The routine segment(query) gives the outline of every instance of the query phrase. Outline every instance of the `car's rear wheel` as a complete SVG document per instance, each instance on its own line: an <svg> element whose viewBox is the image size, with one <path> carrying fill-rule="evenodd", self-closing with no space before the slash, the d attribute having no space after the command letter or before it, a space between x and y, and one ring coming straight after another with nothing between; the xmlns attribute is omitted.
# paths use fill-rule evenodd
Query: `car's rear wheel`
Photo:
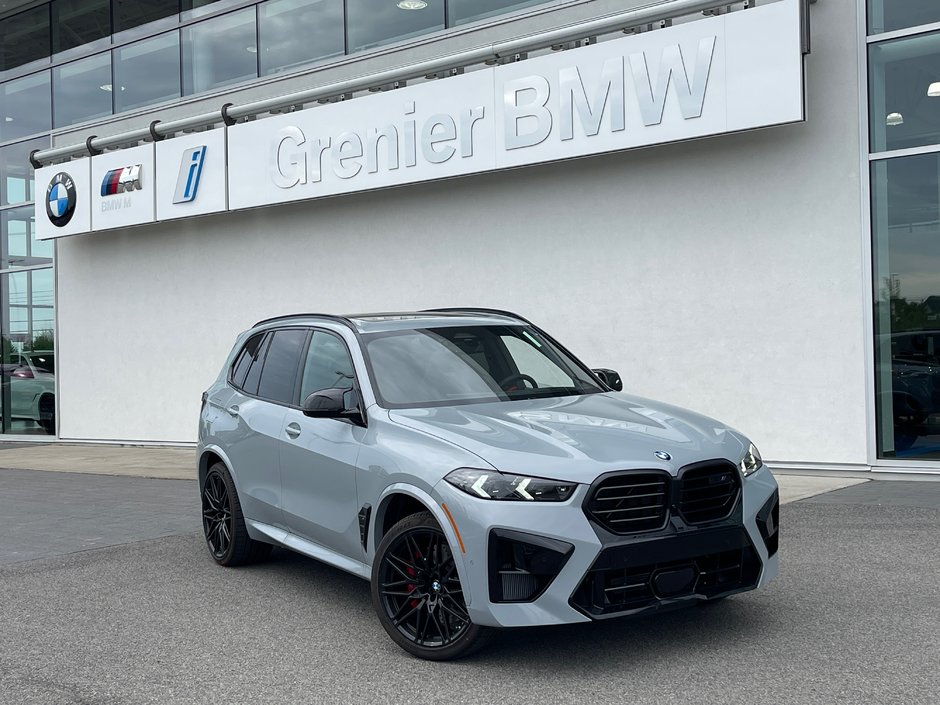
<svg viewBox="0 0 940 705"><path fill-rule="evenodd" d="M234 483L226 467L221 463L216 463L210 467L203 484L201 495L204 532L209 553L218 564L226 566L242 565L259 560L270 553L272 545L251 539L247 531Z"/></svg>
<svg viewBox="0 0 940 705"><path fill-rule="evenodd" d="M380 621L392 639L405 650L419 658L443 661L465 656L481 646L489 630L472 623L467 611L462 588L450 546L434 517L427 511L403 518L386 535L377 549L372 571L372 600Z"/></svg>

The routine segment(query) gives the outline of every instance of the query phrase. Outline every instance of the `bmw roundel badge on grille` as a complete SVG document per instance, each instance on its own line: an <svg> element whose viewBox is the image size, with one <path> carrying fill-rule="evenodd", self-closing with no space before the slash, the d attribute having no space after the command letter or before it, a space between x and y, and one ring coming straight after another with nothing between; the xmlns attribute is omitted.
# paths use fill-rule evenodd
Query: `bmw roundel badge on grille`
<svg viewBox="0 0 940 705"><path fill-rule="evenodd" d="M662 451L655 451L655 456L661 460L666 461L671 460L672 456L668 452Z"/></svg>

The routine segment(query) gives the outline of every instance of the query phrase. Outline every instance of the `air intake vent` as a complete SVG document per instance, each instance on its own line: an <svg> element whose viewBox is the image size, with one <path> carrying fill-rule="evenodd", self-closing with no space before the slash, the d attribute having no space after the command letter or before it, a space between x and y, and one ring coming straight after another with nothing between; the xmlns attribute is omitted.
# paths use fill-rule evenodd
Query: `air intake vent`
<svg viewBox="0 0 940 705"><path fill-rule="evenodd" d="M604 479L594 487L593 492L585 507L586 511L590 517L610 531L617 534L623 534L654 530L662 528L666 521L669 474L658 471L623 472Z"/></svg>
<svg viewBox="0 0 940 705"><path fill-rule="evenodd" d="M680 476L678 509L683 519L689 524L699 524L723 519L728 516L736 504L740 488L739 472L734 465L726 461L710 461L684 468Z"/></svg>

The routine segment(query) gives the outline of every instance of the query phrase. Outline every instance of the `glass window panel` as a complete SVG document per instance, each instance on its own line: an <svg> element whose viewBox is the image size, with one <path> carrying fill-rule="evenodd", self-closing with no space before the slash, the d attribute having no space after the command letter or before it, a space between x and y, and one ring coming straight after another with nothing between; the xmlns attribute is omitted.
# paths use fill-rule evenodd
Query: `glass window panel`
<svg viewBox="0 0 940 705"><path fill-rule="evenodd" d="M113 88L115 112L119 112L180 97L179 50L179 33L174 31L132 44L114 50L114 72L115 84Z"/></svg>
<svg viewBox="0 0 940 705"><path fill-rule="evenodd" d="M279 330L274 333L265 358L257 396L287 404L293 404L296 378L301 359L302 350L307 337L307 330Z"/></svg>
<svg viewBox="0 0 940 705"><path fill-rule="evenodd" d="M347 16L348 50L352 52L416 36L444 28L444 0L401 0L397 3L393 0L347 0ZM413 6L418 9L406 9Z"/></svg>
<svg viewBox="0 0 940 705"><path fill-rule="evenodd" d="M0 72L49 57L50 53L50 18L48 5L43 5L3 19L0 23Z"/></svg>
<svg viewBox="0 0 940 705"><path fill-rule="evenodd" d="M4 269L52 264L52 241L35 241L34 206L29 206L0 211L0 268Z"/></svg>
<svg viewBox="0 0 940 705"><path fill-rule="evenodd" d="M52 53L56 54L76 48L94 43L109 43L111 32L110 0L55 0L52 4Z"/></svg>
<svg viewBox="0 0 940 705"><path fill-rule="evenodd" d="M111 56L110 51L91 57L53 68L54 120L55 127L62 127L91 119L110 115L112 111L112 99Z"/></svg>
<svg viewBox="0 0 940 705"><path fill-rule="evenodd" d="M242 4L244 0L182 0L181 19L184 20L195 19L208 14L224 10L228 7Z"/></svg>
<svg viewBox="0 0 940 705"><path fill-rule="evenodd" d="M0 275L0 314L2 335L2 357L0 395L0 411L3 433L55 434L55 376L53 288L54 276L52 268L46 269Z"/></svg>
<svg viewBox="0 0 940 705"><path fill-rule="evenodd" d="M11 205L34 201L34 171L29 161L29 154L36 149L45 149L51 145L48 136L10 145L0 148L0 205Z"/></svg>
<svg viewBox="0 0 940 705"><path fill-rule="evenodd" d="M940 32L881 43L869 46L870 119L872 152L912 147L940 142Z"/></svg>
<svg viewBox="0 0 940 705"><path fill-rule="evenodd" d="M116 33L142 26L168 18L174 23L180 10L180 0L113 0L113 9L114 33Z"/></svg>
<svg viewBox="0 0 940 705"><path fill-rule="evenodd" d="M454 26L478 20L545 2L544 0L448 0L448 26Z"/></svg>
<svg viewBox="0 0 940 705"><path fill-rule="evenodd" d="M354 379L354 368L345 344L339 337L329 333L315 331L312 336L305 363L301 384L301 392L299 398L301 405L311 393L325 389L337 388L348 389L352 388Z"/></svg>
<svg viewBox="0 0 940 705"><path fill-rule="evenodd" d="M267 334L264 339L258 351L249 368L242 388L246 393L253 394L257 394L258 390L258 385L261 374L266 353L271 341L273 334Z"/></svg>
<svg viewBox="0 0 940 705"><path fill-rule="evenodd" d="M183 64L183 94L188 95L257 77L257 46L255 8L251 7L183 28L182 32Z"/></svg>
<svg viewBox="0 0 940 705"><path fill-rule="evenodd" d="M260 59L262 76L307 63L344 53L343 0L270 0L259 6Z"/></svg>
<svg viewBox="0 0 940 705"><path fill-rule="evenodd" d="M872 166L872 220L875 290L875 325L877 432L879 457L940 458L940 154L929 154L874 162Z"/></svg>
<svg viewBox="0 0 940 705"><path fill-rule="evenodd" d="M50 72L48 70L0 84L0 143L29 135L51 130L51 99Z"/></svg>
<svg viewBox="0 0 940 705"><path fill-rule="evenodd" d="M940 22L940 4L935 0L869 0L868 9L869 34L876 34L929 23Z"/></svg>

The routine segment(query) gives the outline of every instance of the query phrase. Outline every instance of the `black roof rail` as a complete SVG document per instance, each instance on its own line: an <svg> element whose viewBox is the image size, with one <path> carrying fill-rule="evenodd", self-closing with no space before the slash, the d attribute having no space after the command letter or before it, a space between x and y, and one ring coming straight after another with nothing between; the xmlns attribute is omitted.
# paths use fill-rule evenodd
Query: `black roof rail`
<svg viewBox="0 0 940 705"><path fill-rule="evenodd" d="M261 320L255 323L252 328L256 327L260 325L278 321L299 318L306 318L310 317L327 319L341 323L355 330L355 327L348 317L331 314L315 313L296 313L294 314L287 314L273 317Z"/></svg>
<svg viewBox="0 0 940 705"><path fill-rule="evenodd" d="M493 314L508 317L515 318L530 325L534 325L525 318L513 312L503 310L479 307L447 307L445 308L424 309L421 313L472 313Z"/></svg>

